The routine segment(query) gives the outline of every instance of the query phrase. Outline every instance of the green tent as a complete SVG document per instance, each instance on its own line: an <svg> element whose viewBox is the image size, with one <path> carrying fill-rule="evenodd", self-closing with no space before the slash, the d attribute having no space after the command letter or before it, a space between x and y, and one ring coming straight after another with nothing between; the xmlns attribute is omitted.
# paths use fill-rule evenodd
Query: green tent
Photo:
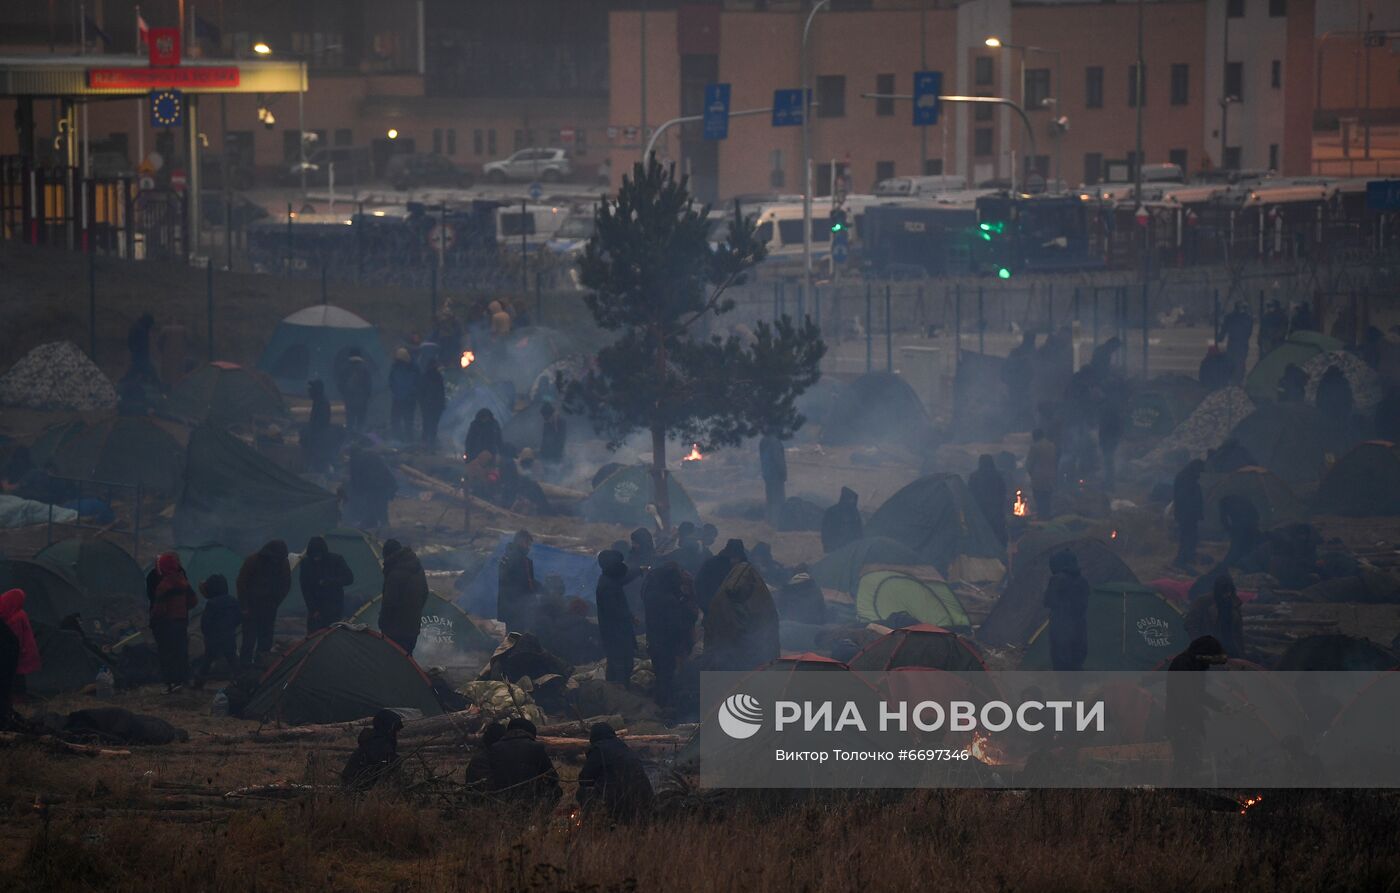
<svg viewBox="0 0 1400 893"><path fill-rule="evenodd" d="M855 598L857 618L862 621L882 622L895 614L906 613L920 622L967 634L971 634L971 623L961 602L946 583L935 580L920 580L896 571L878 570L862 575Z"/></svg>
<svg viewBox="0 0 1400 893"><path fill-rule="evenodd" d="M1082 669L1097 671L1127 671L1150 670L1184 650L1190 641L1181 614L1155 590L1136 583L1113 583L1094 587L1088 603L1088 654ZM1048 624L1042 626L1031 639L1020 666L1022 670L1051 670Z"/></svg>
<svg viewBox="0 0 1400 893"><path fill-rule="evenodd" d="M484 632L457 605L431 592L422 611L422 623L415 653L420 655L446 651L492 653L499 643ZM382 595L361 606L350 619L350 623L361 624L378 629Z"/></svg>
<svg viewBox="0 0 1400 893"><path fill-rule="evenodd" d="M382 381L391 364L382 344L380 334L372 325L353 313L331 305L321 304L303 309L283 319L277 326L258 364L258 368L269 375L284 394L304 395L309 379L321 379L326 385L328 394L339 398L339 375L348 361L350 349L358 349L369 366L375 382Z"/></svg>
<svg viewBox="0 0 1400 893"><path fill-rule="evenodd" d="M1238 423L1231 434L1255 459L1259 465L1269 470L1291 485L1315 482L1320 477L1329 453L1337 454L1350 445L1343 440L1345 434L1332 430L1315 408L1302 404L1264 403Z"/></svg>
<svg viewBox="0 0 1400 893"><path fill-rule="evenodd" d="M173 523L176 541L190 542L218 541L249 554L270 539L284 539L289 545L304 544L310 536L335 527L339 514L337 496L285 470L231 434L206 425L195 430L190 439L184 487L175 508Z"/></svg>
<svg viewBox="0 0 1400 893"><path fill-rule="evenodd" d="M35 468L46 469L54 459L59 449L85 430L87 426L82 420L74 420L46 427L30 446L30 456Z"/></svg>
<svg viewBox="0 0 1400 893"><path fill-rule="evenodd" d="M605 479L578 506L582 517L591 522L610 523L630 527L651 527L654 523L646 510L648 504L654 503L654 491L651 467L644 465L634 465L622 468ZM695 505L673 473L668 473L668 486L671 524L676 525L686 521L699 524L701 519Z"/></svg>
<svg viewBox="0 0 1400 893"><path fill-rule="evenodd" d="M910 385L895 373L873 372L861 376L841 390L825 414L819 439L823 445L869 445L885 443L904 443L921 436L929 420L924 406Z"/></svg>
<svg viewBox="0 0 1400 893"><path fill-rule="evenodd" d="M1026 643L1048 616L1042 599L1051 575L1049 564L1052 556L1063 549L1073 553L1079 565L1081 573L1091 586L1119 583L1138 583L1138 578L1107 542L1095 538L1078 536L1064 531L1045 532L1037 531L1021 540L1002 594L978 630L977 636L980 642L998 645Z"/></svg>
<svg viewBox="0 0 1400 893"><path fill-rule="evenodd" d="M1227 535L1220 522L1220 503L1227 496L1235 495L1247 498L1259 512L1261 528L1266 530L1281 524L1303 520L1307 513L1303 502L1282 479L1267 469L1255 466L1245 466L1227 474L1201 476L1205 500L1205 517L1201 526L1202 535L1212 538L1222 538Z"/></svg>
<svg viewBox="0 0 1400 893"><path fill-rule="evenodd" d="M348 606L361 606L380 595L383 588L382 556L380 546L370 534L351 528L338 528L322 535L330 552L341 555L346 561L355 579L345 592ZM288 597L283 601L280 614L305 615L305 602L301 587L298 560L292 567L292 585ZM296 543L293 548L304 549L306 543Z"/></svg>
<svg viewBox="0 0 1400 893"><path fill-rule="evenodd" d="M1326 514L1360 517L1400 515L1400 448L1390 442L1368 441L1357 446L1338 459L1323 479L1316 497L1317 511Z"/></svg>
<svg viewBox="0 0 1400 893"><path fill-rule="evenodd" d="M906 546L920 556L921 563L933 565L944 575L959 556L1004 560L1005 551L978 507L974 503L962 478L955 474L935 474L920 478L893 494L874 514L865 528L866 536L892 539Z"/></svg>
<svg viewBox="0 0 1400 893"><path fill-rule="evenodd" d="M1151 390L1141 391L1130 397L1124 410L1124 434L1130 440L1160 440L1169 434L1195 410L1205 396L1204 391L1196 381L1190 380L1178 386L1160 387L1154 382Z"/></svg>
<svg viewBox="0 0 1400 893"><path fill-rule="evenodd" d="M849 666L853 671L872 672L886 672L903 668L934 669L957 672L986 670L982 660L969 642L952 631L933 625L921 624L894 630L871 643L850 660Z"/></svg>
<svg viewBox="0 0 1400 893"><path fill-rule="evenodd" d="M1272 401L1277 398L1277 387L1286 367L1291 364L1302 367L1311 359L1321 353L1342 350L1345 346L1336 339L1317 332L1303 331L1290 335L1284 342L1260 359L1245 378L1244 387L1247 393L1255 402Z"/></svg>
<svg viewBox="0 0 1400 893"><path fill-rule="evenodd" d="M70 576L91 596L145 602L145 575L140 566L124 548L108 540L71 538L54 543L38 553L33 560L60 568Z"/></svg>
<svg viewBox="0 0 1400 893"><path fill-rule="evenodd" d="M0 560L0 593L16 587L26 592L25 610L34 623L44 623L56 627L65 616L74 613L92 614L94 606L85 595L79 583L64 569L44 563L14 559Z"/></svg>
<svg viewBox="0 0 1400 893"><path fill-rule="evenodd" d="M859 587L866 566L874 565L912 567L924 564L919 555L908 547L894 540L876 537L865 537L833 551L809 567L810 576L823 588L835 590L854 595Z"/></svg>
<svg viewBox="0 0 1400 893"><path fill-rule="evenodd" d="M33 694L46 697L79 690L93 683L104 661L84 644L82 635L76 631L58 629L45 623L34 623L34 632L41 659L41 669L25 677L27 690Z"/></svg>
<svg viewBox="0 0 1400 893"><path fill-rule="evenodd" d="M52 466L58 476L130 485L140 484L157 492L172 494L178 490L181 472L185 459L183 448L168 428L147 417L116 417L86 428L63 441L53 453Z"/></svg>
<svg viewBox="0 0 1400 893"><path fill-rule="evenodd" d="M236 594L236 581L245 557L218 543L209 542L196 546L176 546L173 551L177 554L189 580L197 590L200 584L213 575L221 575L225 578L231 594ZM205 602L201 598L200 607Z"/></svg>
<svg viewBox="0 0 1400 893"><path fill-rule="evenodd" d="M221 426L248 424L258 419L286 417L287 410L275 383L265 373L232 363L219 361L207 364L194 371L174 388L169 397L168 410L175 415L197 423L206 422Z"/></svg>
<svg viewBox="0 0 1400 893"><path fill-rule="evenodd" d="M414 708L426 715L441 715L442 709L429 680L418 665L402 649L376 631L363 626L336 624L297 643L264 675L242 714L244 718L298 725L303 724L346 722L368 717L383 708Z"/></svg>

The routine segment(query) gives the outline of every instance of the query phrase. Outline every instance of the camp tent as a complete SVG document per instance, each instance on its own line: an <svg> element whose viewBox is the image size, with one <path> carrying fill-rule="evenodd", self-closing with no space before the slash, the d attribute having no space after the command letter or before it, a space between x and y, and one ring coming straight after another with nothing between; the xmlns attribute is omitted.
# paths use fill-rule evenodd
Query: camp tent
<svg viewBox="0 0 1400 893"><path fill-rule="evenodd" d="M1323 479L1316 497L1316 508L1321 513L1356 517L1400 515L1400 448L1387 441L1370 441L1360 444L1338 459Z"/></svg>
<svg viewBox="0 0 1400 893"><path fill-rule="evenodd" d="M861 578L855 600L857 617L862 621L884 622L888 617L904 612L921 623L929 624L965 634L971 634L971 624L965 609L947 583L937 580L922 580L897 571L877 570L864 574Z"/></svg>
<svg viewBox="0 0 1400 893"><path fill-rule="evenodd" d="M1246 497L1259 512L1261 529L1267 529L1282 524L1304 520L1307 514L1303 502L1282 479L1267 469L1256 466L1245 466L1227 474L1202 476L1202 481L1205 498L1205 517L1200 528L1203 535L1214 538L1227 535L1220 522L1220 503L1225 497L1233 495Z"/></svg>
<svg viewBox="0 0 1400 893"><path fill-rule="evenodd" d="M176 546L173 551L177 554L189 580L196 588L212 575L222 575L228 584L230 593L234 593L237 577L241 569L245 557L218 543L209 542L196 546Z"/></svg>
<svg viewBox="0 0 1400 893"><path fill-rule="evenodd" d="M565 359L585 353L575 340L560 330L541 326L532 326L514 330L510 335L495 342L478 357L484 368L494 379L512 381L517 393L528 396L540 373Z"/></svg>
<svg viewBox="0 0 1400 893"><path fill-rule="evenodd" d="M323 304L305 308L283 319L276 328L258 364L258 368L269 375L284 394L304 395L309 379L324 380L329 394L339 397L339 375L348 361L351 348L358 348L371 369L375 382L381 382L388 371L389 361L382 344L380 334L372 325L353 313L331 305Z"/></svg>
<svg viewBox="0 0 1400 893"><path fill-rule="evenodd" d="M1345 435L1332 429L1315 408L1302 404L1265 403L1238 423L1231 434L1255 459L1259 465L1268 469L1290 485L1314 482L1319 479L1329 453L1339 453L1350 445L1343 439Z"/></svg>
<svg viewBox="0 0 1400 893"><path fill-rule="evenodd" d="M655 502L652 473L649 466L634 465L622 468L605 479L579 506L580 514L589 522L610 523L631 527L650 526L654 523L646 510L647 505ZM698 525L701 519L695 505L673 473L668 473L668 489L670 505L670 521L674 525L689 521Z"/></svg>
<svg viewBox="0 0 1400 893"><path fill-rule="evenodd" d="M80 585L66 570L45 563L15 559L0 560L0 593L16 587L26 592L25 610L34 623L43 623L56 627L65 616L74 613L92 613L95 606L84 594Z"/></svg>
<svg viewBox="0 0 1400 893"><path fill-rule="evenodd" d="M426 653L457 652L492 652L499 644L475 624L459 607L434 593L430 593L424 606L419 637L415 651L420 657ZM377 596L358 609L350 619L351 623L365 625L378 630L382 596Z"/></svg>
<svg viewBox="0 0 1400 893"><path fill-rule="evenodd" d="M1291 364L1303 368L1313 357L1325 352L1341 350L1344 346L1340 341L1317 332L1303 331L1293 333L1284 342L1260 359L1245 378L1244 387L1249 396L1257 403L1276 400L1278 384L1287 366Z"/></svg>
<svg viewBox="0 0 1400 893"><path fill-rule="evenodd" d="M85 430L87 426L82 420L73 420L46 427L36 438L30 446L30 457L34 466L41 469L48 468L56 456L60 448Z"/></svg>
<svg viewBox="0 0 1400 893"><path fill-rule="evenodd" d="M820 442L826 445L863 445L887 443L905 443L920 436L928 423L927 413L918 396L904 380L894 373L882 372L863 375L842 389L828 409L823 421Z"/></svg>
<svg viewBox="0 0 1400 893"><path fill-rule="evenodd" d="M600 573L595 555L570 552L546 545L536 544L530 548L530 557L534 565L536 579L541 582L551 576L558 576L564 581L566 598L580 597L592 603ZM504 536L498 542L471 581L463 587L463 595L456 601L464 610L478 617L495 618L496 612L499 565L513 537Z"/></svg>
<svg viewBox="0 0 1400 893"><path fill-rule="evenodd" d="M1124 433L1129 440L1160 440L1169 434L1196 409L1205 396L1205 392L1194 378L1159 382L1155 380L1145 389L1133 394L1129 399L1124 410Z"/></svg>
<svg viewBox="0 0 1400 893"><path fill-rule="evenodd" d="M280 538L292 545L305 542L311 536L336 526L339 512L336 496L283 469L229 433L204 425L191 434L184 486L172 519L177 542L217 541L243 552L251 552L270 539Z"/></svg>
<svg viewBox="0 0 1400 893"><path fill-rule="evenodd" d="M962 556L1002 560L1005 551L974 502L962 478L955 474L936 474L920 478L893 494L875 513L865 527L866 536L892 539L908 547L920 556L921 563L931 564L945 575L954 561Z"/></svg>
<svg viewBox="0 0 1400 893"><path fill-rule="evenodd" d="M1400 659L1388 649L1370 640L1342 634L1321 634L1303 638L1292 643L1277 660L1274 669L1281 671L1366 671L1387 670L1400 665Z"/></svg>
<svg viewBox="0 0 1400 893"><path fill-rule="evenodd" d="M178 489L185 451L170 430L148 417L115 417L88 427L61 442L52 454L52 467L58 476L129 485L140 484L157 492L173 494Z"/></svg>
<svg viewBox="0 0 1400 893"><path fill-rule="evenodd" d="M34 632L41 659L41 669L25 677L27 691L40 696L50 696L79 690L92 683L104 662L84 644L82 635L75 631L58 629L45 623L34 623Z"/></svg>
<svg viewBox="0 0 1400 893"><path fill-rule="evenodd" d="M352 528L338 528L321 535L326 541L329 551L342 556L347 561L355 580L345 591L347 604L353 607L361 606L380 595L383 588L382 556L380 546L371 534ZM305 598L301 589L299 569L300 559L292 566L292 587L282 605L281 614L305 615ZM294 549L304 549L305 542L290 544Z"/></svg>
<svg viewBox="0 0 1400 893"><path fill-rule="evenodd" d="M1331 367L1336 366L1342 371L1352 391L1354 409L1360 413L1371 413L1384 395L1384 389L1379 374L1354 353L1344 350L1335 350L1317 354L1301 367L1309 377L1305 390L1305 398L1309 404L1316 404L1317 390L1323 376Z"/></svg>
<svg viewBox="0 0 1400 893"><path fill-rule="evenodd" d="M1112 583L1137 583L1138 579L1108 543L1091 537L1080 537L1061 531L1059 535L1039 533L1033 538L1029 533L1021 542L1004 591L979 629L977 637L981 642L998 645L1026 643L1048 616L1042 600L1051 575L1050 559L1062 549L1072 553L1078 562L1081 574L1092 587Z"/></svg>
<svg viewBox="0 0 1400 893"><path fill-rule="evenodd" d="M852 595L856 593L865 570L868 566L888 566L911 567L923 564L923 559L914 550L892 539L877 537L864 537L835 550L810 566L809 571L811 576L822 588L835 590Z"/></svg>
<svg viewBox="0 0 1400 893"><path fill-rule="evenodd" d="M849 663L851 670L869 672L885 672L903 668L935 669L955 672L986 670L983 662L969 642L951 631L934 625L921 624L894 630L871 643L854 656Z"/></svg>
<svg viewBox="0 0 1400 893"><path fill-rule="evenodd" d="M367 717L384 708L414 708L426 715L439 715L443 711L429 680L415 661L394 643L366 626L336 624L297 643L264 676L242 713L245 718L294 724L346 722Z"/></svg>
<svg viewBox="0 0 1400 893"><path fill-rule="evenodd" d="M167 409L175 415L197 423L206 422L221 426L248 424L259 419L285 417L286 407L275 383L266 373L232 363L219 361L207 364L195 370L172 389Z"/></svg>
<svg viewBox="0 0 1400 893"><path fill-rule="evenodd" d="M73 538L57 542L40 551L35 557L35 561L60 568L76 581L89 596L145 601L145 575L140 566L125 549L113 542L103 539L81 539Z"/></svg>
<svg viewBox="0 0 1400 893"><path fill-rule="evenodd" d="M1184 650L1189 642L1181 614L1155 590L1139 584L1118 582L1097 586L1092 591L1088 605L1088 653L1082 669L1101 671L1130 671L1150 669ZM1052 667L1048 627L1046 623L1033 635L1021 663L1021 670L1046 670Z"/></svg>

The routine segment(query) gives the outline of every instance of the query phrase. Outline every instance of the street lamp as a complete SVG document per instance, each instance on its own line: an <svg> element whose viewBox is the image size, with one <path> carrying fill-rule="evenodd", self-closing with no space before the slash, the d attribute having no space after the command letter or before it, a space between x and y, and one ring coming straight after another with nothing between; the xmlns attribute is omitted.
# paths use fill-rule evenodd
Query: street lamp
<svg viewBox="0 0 1400 893"><path fill-rule="evenodd" d="M272 51L271 47L264 41L259 41L254 43L251 49L256 55L270 55Z"/></svg>
<svg viewBox="0 0 1400 893"><path fill-rule="evenodd" d="M399 137L399 133L396 128L391 128L387 131L386 135L389 140L395 140Z"/></svg>
<svg viewBox="0 0 1400 893"><path fill-rule="evenodd" d="M300 187L304 199L307 192L306 174L308 165L305 148L307 139L304 124L304 97L306 82L306 63L305 58L297 59L300 69L300 88L297 93L298 103L298 169L300 177ZM260 40L253 44L251 48L254 53L261 56L268 56L272 54L272 49L267 42Z"/></svg>
<svg viewBox="0 0 1400 893"><path fill-rule="evenodd" d="M803 28L800 55L803 109L801 118L802 128L803 174L804 189L803 196L803 229L805 296L811 296L813 283L812 248L812 190L810 128L809 118L811 113L809 62L807 48L811 25L817 13L823 8L829 6L831 0L819 0L813 6L807 17Z"/></svg>
<svg viewBox="0 0 1400 893"><path fill-rule="evenodd" d="M1038 107L1043 107L1053 101L1059 117L1063 119L1063 111L1057 97L1063 94L1061 76L1061 50L1030 45L1020 45L1006 42L995 36L989 36L984 41L985 46L992 49L1006 49L1018 51L1022 107L1026 106L1025 58L1028 53L1038 53L1055 56L1054 86L1056 98L1043 101ZM1062 134L1068 128L1057 120L1055 129L1056 143L1055 177L1057 181L1062 182L1061 158Z"/></svg>

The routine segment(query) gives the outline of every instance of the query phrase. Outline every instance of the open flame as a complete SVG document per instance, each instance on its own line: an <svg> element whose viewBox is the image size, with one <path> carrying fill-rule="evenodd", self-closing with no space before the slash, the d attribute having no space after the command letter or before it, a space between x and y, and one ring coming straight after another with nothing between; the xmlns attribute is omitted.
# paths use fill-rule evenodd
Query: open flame
<svg viewBox="0 0 1400 893"><path fill-rule="evenodd" d="M691 450L687 455L683 457L683 461L697 462L703 460L704 456L700 451L697 444L693 443Z"/></svg>
<svg viewBox="0 0 1400 893"><path fill-rule="evenodd" d="M1110 540L1115 540L1119 537L1119 532L1115 529L1110 532Z"/></svg>
<svg viewBox="0 0 1400 893"><path fill-rule="evenodd" d="M1022 490L1018 489L1015 494L1015 500L1013 506L1013 515L1019 517L1024 517L1028 515L1028 505Z"/></svg>
<svg viewBox="0 0 1400 893"><path fill-rule="evenodd" d="M1005 764L1005 752L997 745L991 739L986 733L980 731L975 733L968 747L969 752L973 758L986 765L993 766Z"/></svg>
<svg viewBox="0 0 1400 893"><path fill-rule="evenodd" d="M1240 814L1245 815L1249 809L1259 804L1262 800L1262 793L1258 795L1239 801L1241 807Z"/></svg>
<svg viewBox="0 0 1400 893"><path fill-rule="evenodd" d="M460 361L460 368L466 369L472 365L476 358L474 352L470 351L465 351L461 354Z"/></svg>

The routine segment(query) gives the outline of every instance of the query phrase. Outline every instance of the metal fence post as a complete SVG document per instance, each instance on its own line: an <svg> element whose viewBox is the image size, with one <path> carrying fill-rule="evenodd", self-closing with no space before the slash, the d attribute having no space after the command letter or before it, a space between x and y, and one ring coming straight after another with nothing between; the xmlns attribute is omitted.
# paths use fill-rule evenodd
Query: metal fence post
<svg viewBox="0 0 1400 893"><path fill-rule="evenodd" d="M887 360L887 372L893 373L892 344L892 293L890 284L886 284L885 291L885 333Z"/></svg>
<svg viewBox="0 0 1400 893"><path fill-rule="evenodd" d="M327 284L327 267L323 258L321 266L320 286L321 302L323 305L328 303Z"/></svg>
<svg viewBox="0 0 1400 893"><path fill-rule="evenodd" d="M207 350L208 360L213 363L214 357L214 287L213 262L212 257L206 267L206 288Z"/></svg>
<svg viewBox="0 0 1400 893"><path fill-rule="evenodd" d="M775 281L772 288L773 292L772 304L773 302L772 317L774 321L780 318L780 308L781 304L780 293L780 283Z"/></svg>
<svg viewBox="0 0 1400 893"><path fill-rule="evenodd" d="M954 313L955 367L960 363L961 343L961 323L962 313L961 290L961 283L954 284Z"/></svg>
<svg viewBox="0 0 1400 893"><path fill-rule="evenodd" d="M1212 341L1217 344L1220 330L1220 291L1217 286L1213 291Z"/></svg>
<svg viewBox="0 0 1400 893"><path fill-rule="evenodd" d="M543 305L542 282L542 273L537 270L535 278L535 325L543 325Z"/></svg>
<svg viewBox="0 0 1400 893"><path fill-rule="evenodd" d="M872 285L867 282L865 298L865 325L866 347L866 372L871 372L873 365L873 342L872 295Z"/></svg>
<svg viewBox="0 0 1400 893"><path fill-rule="evenodd" d="M977 319L979 353L985 354L985 325L984 302L984 287L979 284L977 295L977 307L978 321Z"/></svg>
<svg viewBox="0 0 1400 893"><path fill-rule="evenodd" d="M1054 329L1054 282L1047 283L1046 296L1047 332L1053 333Z"/></svg>
<svg viewBox="0 0 1400 893"><path fill-rule="evenodd" d="M435 263L430 266L430 321L436 318L438 302L438 268Z"/></svg>
<svg viewBox="0 0 1400 893"><path fill-rule="evenodd" d="M97 334L96 311L96 278L95 255L89 246L88 255L88 270L89 312L90 357L95 364L97 361Z"/></svg>
<svg viewBox="0 0 1400 893"><path fill-rule="evenodd" d="M357 283L362 282L364 270L364 247L363 243L364 209L364 202L360 201L358 207L358 213L354 219L353 224L356 246L356 261L357 265L356 278Z"/></svg>
<svg viewBox="0 0 1400 893"><path fill-rule="evenodd" d="M291 202L287 202L287 230L286 249L285 272L290 274L292 265L293 249L293 206Z"/></svg>
<svg viewBox="0 0 1400 893"><path fill-rule="evenodd" d="M814 283L812 295L814 322L820 334L822 323L820 287Z"/></svg>
<svg viewBox="0 0 1400 893"><path fill-rule="evenodd" d="M806 297L804 284L799 283L797 286L797 321L800 323L806 320Z"/></svg>

